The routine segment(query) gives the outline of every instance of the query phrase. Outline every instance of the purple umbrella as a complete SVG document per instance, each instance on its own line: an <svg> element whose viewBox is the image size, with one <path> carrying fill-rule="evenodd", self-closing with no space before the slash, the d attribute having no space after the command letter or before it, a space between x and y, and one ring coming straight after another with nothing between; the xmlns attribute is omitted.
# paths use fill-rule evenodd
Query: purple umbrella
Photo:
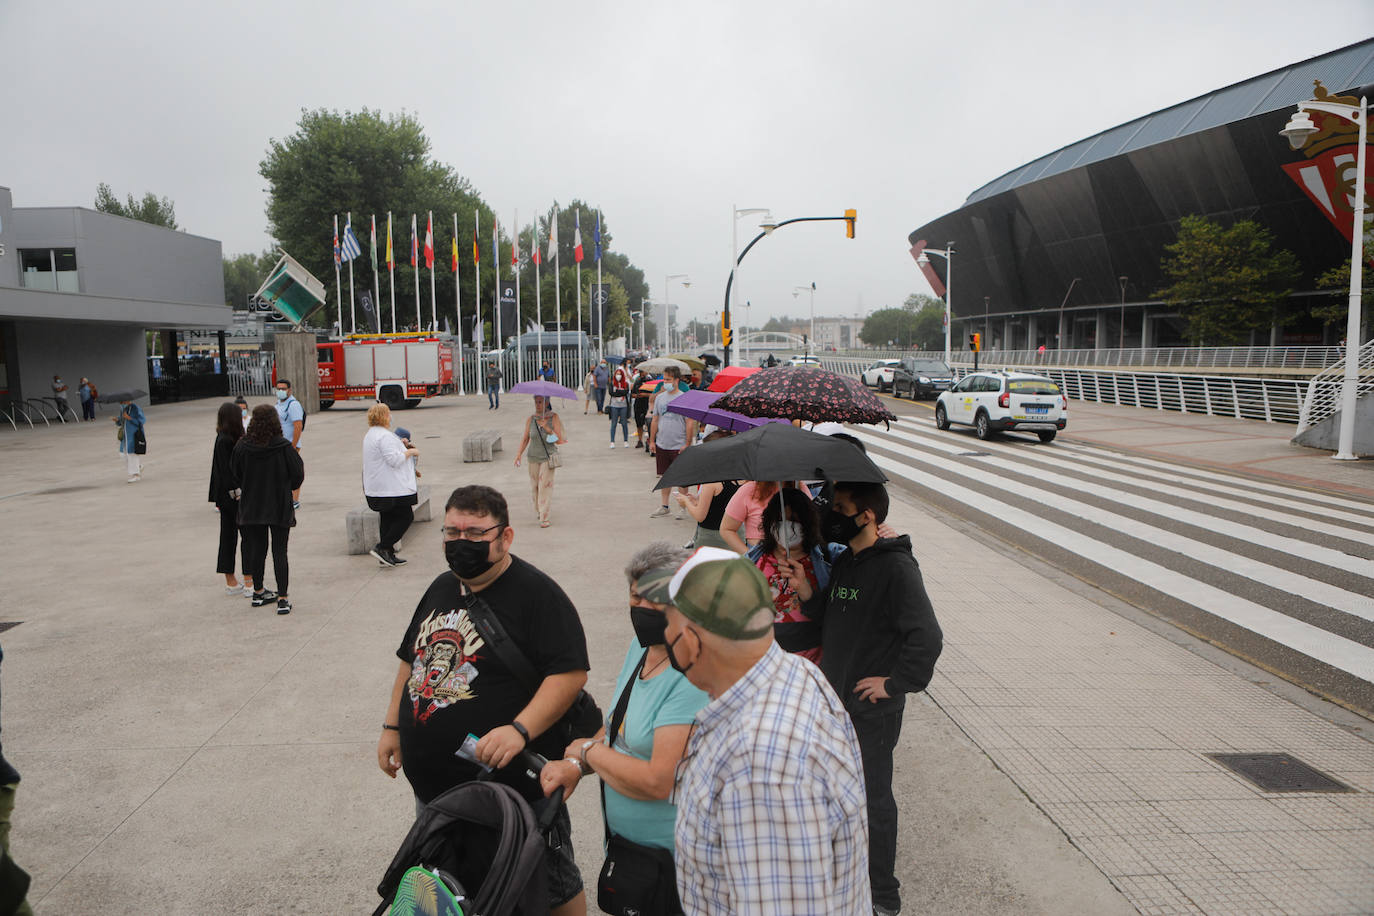
<svg viewBox="0 0 1374 916"><path fill-rule="evenodd" d="M548 397L555 397L577 401L580 396L571 389L553 382L540 379L519 382L508 390L510 394L524 394Z"/></svg>
<svg viewBox="0 0 1374 916"><path fill-rule="evenodd" d="M668 405L667 410L704 424L732 431L741 431L754 428L767 422L787 422L786 420L748 417L738 413L714 409L711 405L725 393L694 389L679 395Z"/></svg>

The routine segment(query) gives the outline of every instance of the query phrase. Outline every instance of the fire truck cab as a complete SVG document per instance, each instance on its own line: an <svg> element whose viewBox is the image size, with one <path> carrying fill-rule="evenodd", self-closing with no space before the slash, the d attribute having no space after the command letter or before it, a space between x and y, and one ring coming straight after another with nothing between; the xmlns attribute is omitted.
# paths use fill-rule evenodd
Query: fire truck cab
<svg viewBox="0 0 1374 916"><path fill-rule="evenodd" d="M441 335L419 333L391 335L356 335L343 340L319 343L317 349L320 407L325 410L338 400L361 399L378 401L395 410L415 407L425 398L451 393L454 389L453 347L450 339Z"/></svg>

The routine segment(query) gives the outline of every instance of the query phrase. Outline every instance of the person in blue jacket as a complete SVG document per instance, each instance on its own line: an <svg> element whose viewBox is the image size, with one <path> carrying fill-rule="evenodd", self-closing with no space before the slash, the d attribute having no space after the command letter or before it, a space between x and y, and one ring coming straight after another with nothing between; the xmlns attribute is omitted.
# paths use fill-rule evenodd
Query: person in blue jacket
<svg viewBox="0 0 1374 916"><path fill-rule="evenodd" d="M123 434L120 440L120 452L125 454L128 474L128 484L141 480L141 473L143 466L141 456L146 450L146 438L144 434L146 423L146 416L140 407L132 400L122 400L119 415L114 421L121 427Z"/></svg>

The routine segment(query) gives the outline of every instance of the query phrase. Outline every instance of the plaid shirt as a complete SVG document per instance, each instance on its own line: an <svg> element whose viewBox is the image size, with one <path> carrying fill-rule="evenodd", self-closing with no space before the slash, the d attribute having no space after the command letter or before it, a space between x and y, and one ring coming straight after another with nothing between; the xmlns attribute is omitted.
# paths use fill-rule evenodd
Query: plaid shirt
<svg viewBox="0 0 1374 916"><path fill-rule="evenodd" d="M677 883L685 913L717 916L732 914L867 914L871 913L865 792L858 743L851 721L818 667L773 645L748 673L698 714L677 785L676 855Z"/></svg>

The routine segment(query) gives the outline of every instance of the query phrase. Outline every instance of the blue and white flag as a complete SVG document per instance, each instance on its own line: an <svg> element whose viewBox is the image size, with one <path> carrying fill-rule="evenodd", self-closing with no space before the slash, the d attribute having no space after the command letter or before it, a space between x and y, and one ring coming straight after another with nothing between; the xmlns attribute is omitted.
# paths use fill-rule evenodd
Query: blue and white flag
<svg viewBox="0 0 1374 916"><path fill-rule="evenodd" d="M341 248L342 258L344 260L350 261L361 255L361 248L351 227L351 215L347 221L344 230Z"/></svg>

